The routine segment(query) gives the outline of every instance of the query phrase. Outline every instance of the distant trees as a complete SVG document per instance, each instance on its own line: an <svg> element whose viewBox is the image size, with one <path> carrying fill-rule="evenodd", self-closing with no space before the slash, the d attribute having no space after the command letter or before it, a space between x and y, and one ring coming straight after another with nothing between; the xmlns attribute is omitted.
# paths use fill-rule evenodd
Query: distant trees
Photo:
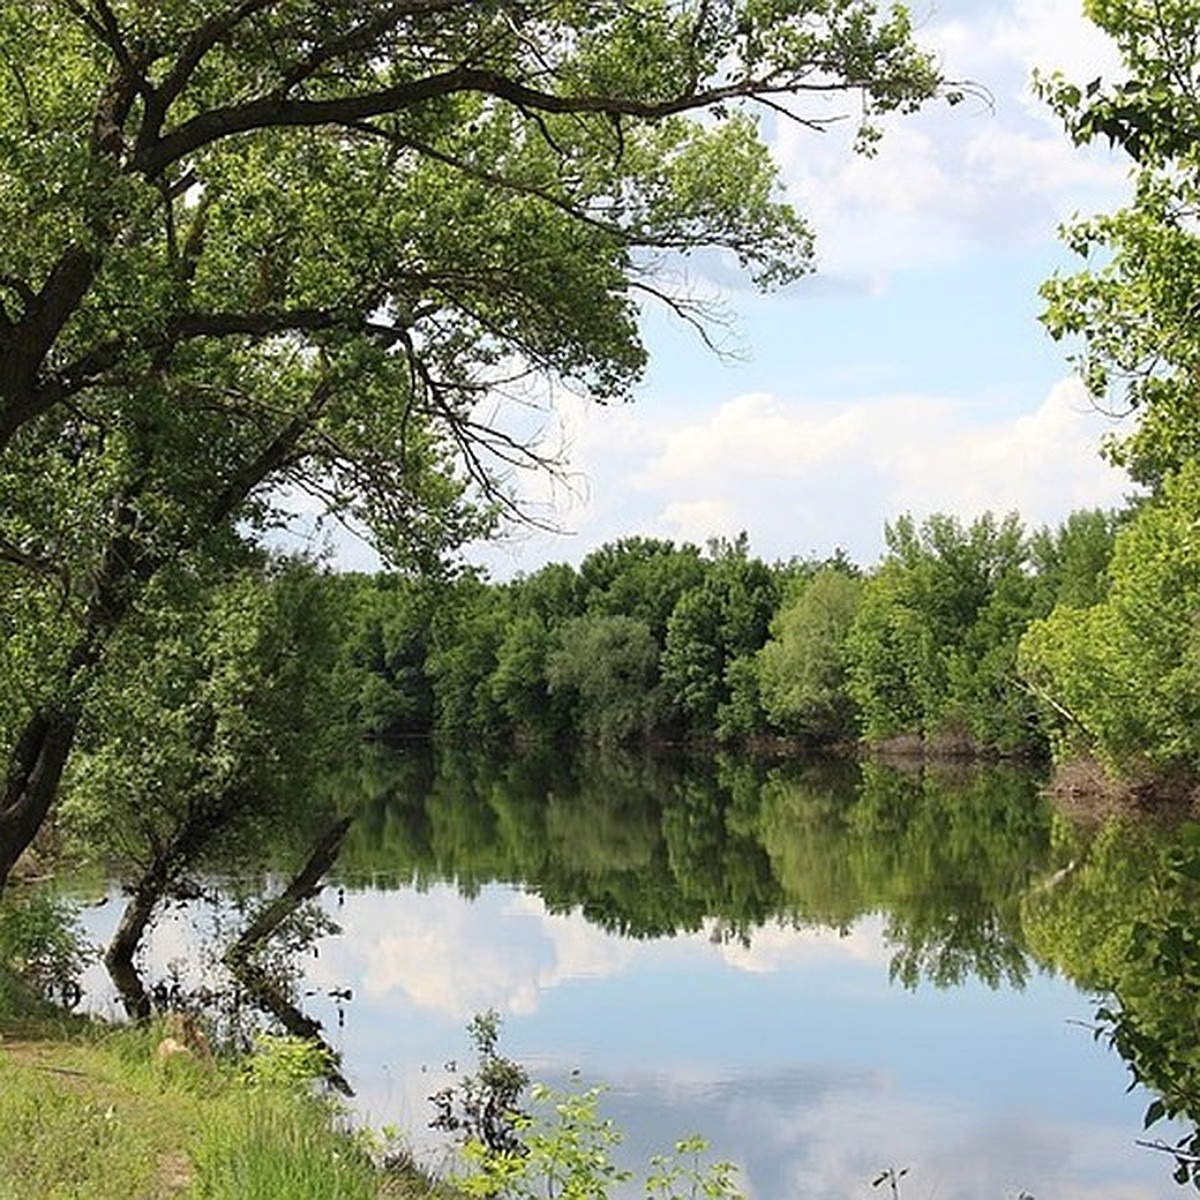
<svg viewBox="0 0 1200 1200"><path fill-rule="evenodd" d="M325 586L361 594L341 606L360 624L342 647L342 686L351 699L350 718L369 736L388 738L413 733L474 740L690 741L727 742L783 737L820 745L909 738L959 752L1040 753L1046 750L1044 690L1021 677L1017 650L1029 626L1061 603L1086 604L1106 594L1107 566L1117 523L1110 513L1076 512L1058 529L1026 534L1016 517L982 516L969 525L939 514L918 525L903 517L887 528L888 554L868 572L838 555L826 562L766 563L750 554L746 537L705 548L634 537L601 547L574 569L561 563L502 585L467 577L438 587L363 579L328 579Z"/></svg>
<svg viewBox="0 0 1200 1200"><path fill-rule="evenodd" d="M1200 772L1200 526L1200 466L1189 462L1166 481L1159 496L1143 505L1116 537L1107 593L1092 605L1061 601L1046 619L1034 625L1023 643L1022 666L1043 700L1045 721L1061 754L1095 753L1115 772L1132 777Z"/></svg>
<svg viewBox="0 0 1200 1200"><path fill-rule="evenodd" d="M858 709L847 688L850 663L848 637L861 601L864 584L859 572L838 563L820 568L815 574L801 579L771 620L771 636L757 655L757 672L763 710L770 723L780 730L819 744L851 740L858 736Z"/></svg>
<svg viewBox="0 0 1200 1200"><path fill-rule="evenodd" d="M1027 569L1028 545L1018 518L1011 515L998 523L989 513L965 528L956 519L936 514L918 527L907 517L887 526L888 556L865 586L861 604L849 636L850 668L848 690L862 712L864 734L873 741L911 732L930 738L949 738L1009 751L1029 747L1028 706L1015 678L1016 645L1031 615L1032 579Z"/></svg>

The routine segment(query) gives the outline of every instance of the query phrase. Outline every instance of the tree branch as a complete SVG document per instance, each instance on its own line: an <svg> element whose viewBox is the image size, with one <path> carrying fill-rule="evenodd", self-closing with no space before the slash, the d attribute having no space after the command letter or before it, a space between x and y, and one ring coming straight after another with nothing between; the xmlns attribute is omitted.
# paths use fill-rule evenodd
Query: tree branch
<svg viewBox="0 0 1200 1200"><path fill-rule="evenodd" d="M226 521L261 483L273 472L283 466L303 435L321 411L333 393L334 382L328 377L317 383L307 405L294 414L291 418L256 456L242 465L217 496L211 507L209 521L215 525Z"/></svg>
<svg viewBox="0 0 1200 1200"><path fill-rule="evenodd" d="M469 92L493 96L521 108L541 113L568 114L627 115L651 122L729 101L800 92L841 92L855 89L853 84L843 82L805 83L795 77L774 82L752 78L700 91L686 91L666 100L648 101L633 97L592 94L564 95L535 88L491 70L462 66L379 90L321 100L291 99L277 93L240 104L205 110L150 145L139 147L132 166L149 179L155 177L167 167L215 141L266 127L315 127L329 124L350 127L369 118L410 108L432 100ZM810 122L781 107L781 113L805 125Z"/></svg>

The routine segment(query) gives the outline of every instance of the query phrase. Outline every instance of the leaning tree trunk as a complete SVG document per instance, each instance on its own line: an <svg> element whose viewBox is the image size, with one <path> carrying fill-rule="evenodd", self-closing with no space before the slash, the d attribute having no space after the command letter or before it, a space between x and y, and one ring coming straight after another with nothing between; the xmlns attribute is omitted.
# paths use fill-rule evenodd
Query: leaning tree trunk
<svg viewBox="0 0 1200 1200"><path fill-rule="evenodd" d="M147 1021L152 1013L152 1005L140 974L134 964L134 957L155 910L165 891L166 885L153 869L139 882L123 912L117 928L104 953L105 966L120 995L128 1016L132 1021Z"/></svg>
<svg viewBox="0 0 1200 1200"><path fill-rule="evenodd" d="M53 803L78 730L79 716L78 708L73 706L64 710L41 708L29 717L12 751L3 794L0 800L0 895L4 890L12 869L39 832Z"/></svg>
<svg viewBox="0 0 1200 1200"><path fill-rule="evenodd" d="M329 1054L324 1073L327 1081L346 1096L352 1096L354 1091L338 1067L340 1056L327 1041L320 1023L303 1012L260 962L260 953L283 923L307 901L319 893L325 876L335 862L353 820L344 817L332 824L314 845L306 862L281 894L263 906L223 956L225 964L253 1001L276 1017L292 1036L315 1042Z"/></svg>
<svg viewBox="0 0 1200 1200"><path fill-rule="evenodd" d="M0 896L4 891L13 867L40 831L57 796L62 777L76 739L84 705L82 683L89 669L97 664L111 635L117 630L160 561L137 545L133 535L136 519L133 503L138 491L134 488L120 505L116 531L108 543L82 619L77 640L59 669L54 687L28 717L10 755L0 806Z"/></svg>

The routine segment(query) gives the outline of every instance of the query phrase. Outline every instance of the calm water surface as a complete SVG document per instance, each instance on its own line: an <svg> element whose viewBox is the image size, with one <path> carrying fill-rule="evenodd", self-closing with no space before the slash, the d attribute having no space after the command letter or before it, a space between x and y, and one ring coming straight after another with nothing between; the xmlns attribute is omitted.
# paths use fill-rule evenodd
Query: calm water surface
<svg viewBox="0 0 1200 1200"><path fill-rule="evenodd" d="M445 1147L429 1130L429 1095L472 1066L465 1023L489 1007L503 1015L502 1049L555 1087L608 1086L604 1109L626 1133L622 1156L635 1169L685 1135L699 1133L740 1166L745 1190L758 1199L879 1196L871 1181L886 1167L907 1168L903 1197L1170 1197L1170 1159L1136 1146L1148 1096L1128 1089L1127 1068L1088 1028L1095 1000L1030 950L1044 904L1067 904L1079 849L1021 772L909 772L795 764L768 769L741 763L669 764L607 760L567 764L547 758L508 764L411 758L375 761L350 782L361 816L322 904L342 929L303 964L302 1001L340 1052L363 1121L403 1126L429 1161L440 1162ZM146 963L151 976L192 955L196 915L184 913L159 923ZM88 916L98 938L116 921L112 902Z"/></svg>

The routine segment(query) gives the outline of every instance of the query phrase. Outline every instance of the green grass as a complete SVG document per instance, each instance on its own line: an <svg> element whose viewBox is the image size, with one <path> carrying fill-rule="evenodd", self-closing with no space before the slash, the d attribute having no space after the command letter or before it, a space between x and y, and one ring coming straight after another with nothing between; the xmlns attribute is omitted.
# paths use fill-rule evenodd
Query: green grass
<svg viewBox="0 0 1200 1200"><path fill-rule="evenodd" d="M115 1027L55 1015L0 971L0 1200L288 1200L418 1200L436 1190L430 1181L414 1172L380 1172L364 1144L341 1129L335 1110L298 1086L251 1084L239 1067L183 1058L158 1063L154 1054L162 1029Z"/></svg>

